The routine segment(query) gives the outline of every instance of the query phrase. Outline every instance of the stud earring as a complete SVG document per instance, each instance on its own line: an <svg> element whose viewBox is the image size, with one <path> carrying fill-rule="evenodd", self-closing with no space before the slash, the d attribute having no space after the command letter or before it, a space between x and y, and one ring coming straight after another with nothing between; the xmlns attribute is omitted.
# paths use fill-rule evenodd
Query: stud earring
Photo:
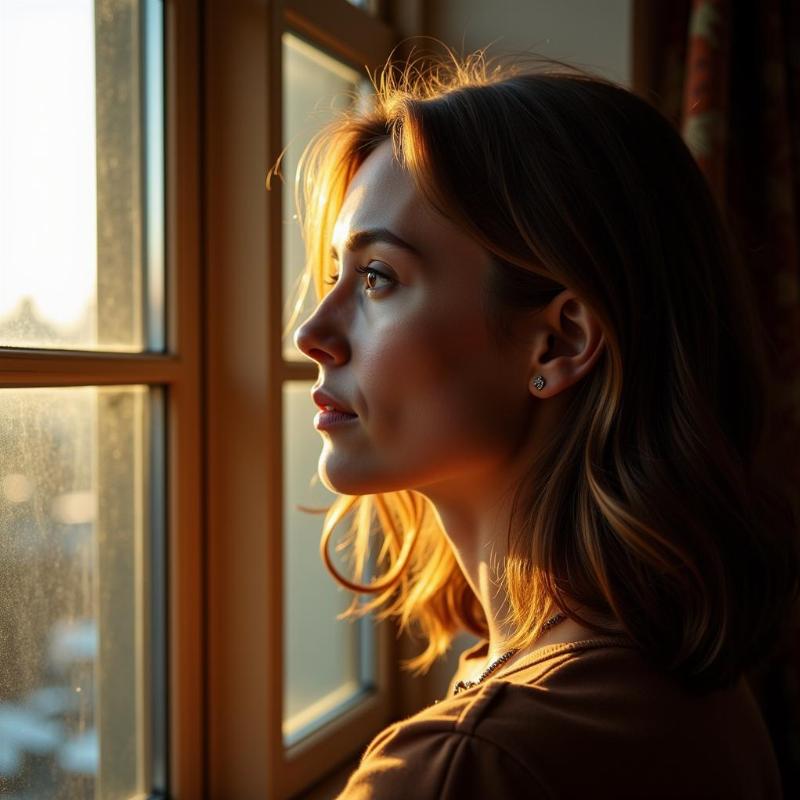
<svg viewBox="0 0 800 800"><path fill-rule="evenodd" d="M543 376L539 375L531 381L532 385L535 389L540 390L545 386L545 380Z"/></svg>

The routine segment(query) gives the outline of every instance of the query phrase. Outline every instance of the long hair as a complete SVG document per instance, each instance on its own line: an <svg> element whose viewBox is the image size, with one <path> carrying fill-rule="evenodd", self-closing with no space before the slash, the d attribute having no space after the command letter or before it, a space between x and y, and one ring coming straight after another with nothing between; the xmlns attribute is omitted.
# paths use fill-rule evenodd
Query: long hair
<svg viewBox="0 0 800 800"><path fill-rule="evenodd" d="M514 323L541 308L567 286L583 298L603 328L607 349L590 374L579 383L560 427L545 441L515 493L502 570L514 633L506 646L525 648L540 635L545 618L556 607L600 634L624 631L654 663L699 690L728 685L774 649L798 594L797 508L765 462L770 402L763 327L750 300L752 289L740 254L704 178L676 129L650 104L616 83L560 62L515 56L505 64L478 51L461 60L448 50L448 58L399 67L390 60L375 79L374 107L343 110L317 133L302 153L295 181L295 200L306 246L306 268L295 308L312 284L320 301L329 289L324 280L335 270L329 255L333 227L353 175L378 144L390 138L394 157L408 172L424 200L487 249L493 262L482 298L491 332L509 347L524 345L513 338ZM355 593L344 619L375 611L380 619L398 617L401 630L419 627L428 646L403 667L425 673L461 630L489 636L483 608L462 573L431 503L414 490L360 496L339 495L325 512L320 554L335 580ZM349 546L353 577L338 574L327 551L331 532L350 514L353 520L340 546ZM383 576L361 584L375 535L380 546L374 563ZM565 595L598 616L565 609ZM596 622L601 618L618 620L612 628Z"/></svg>

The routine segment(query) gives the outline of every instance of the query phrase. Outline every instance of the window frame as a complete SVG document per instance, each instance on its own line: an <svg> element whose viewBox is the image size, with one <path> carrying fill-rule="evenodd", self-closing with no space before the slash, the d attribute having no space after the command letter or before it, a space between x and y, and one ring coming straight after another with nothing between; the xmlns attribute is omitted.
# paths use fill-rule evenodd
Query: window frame
<svg viewBox="0 0 800 800"><path fill-rule="evenodd" d="M292 747L284 748L282 729L284 643L283 524L283 385L288 381L316 381L316 364L283 360L282 191L292 191L292 175L265 188L264 180L283 148L282 35L287 30L364 73L382 65L401 36L385 21L388 7L379 8L375 17L343 0L296 0L276 1L206 0L202 27L204 141L202 153L204 190L203 237L205 276L205 437L207 442L206 505L207 541L207 796L288 798L301 795L338 768L349 769L374 735L403 713L405 694L397 666L400 651L391 621L377 624L378 686L369 697Z"/></svg>
<svg viewBox="0 0 800 800"><path fill-rule="evenodd" d="M143 718L143 762L139 765L153 781L147 797L164 797L160 787L165 786L169 795L203 797L203 634L199 600L203 587L202 470L204 443L201 434L201 273L197 268L199 257L198 85L196 79L198 16L193 4L160 0L151 4L163 12L165 287L164 350L136 353L93 350L0 346L0 389L143 385L158 387L149 418L160 428L164 420L166 461L150 480L162 479L164 486L154 486L150 498L166 500L165 509L151 508L150 520L165 519L164 552L154 553L149 572L154 582L151 600L160 608L162 580L166 583L166 619L149 619L156 640L150 649L155 661L164 656L165 677L158 669L142 678L152 691L153 702L159 703L166 693L169 708L150 708ZM161 331L148 319L145 338ZM158 723L167 718L166 742ZM166 631L168 652L162 654L161 640Z"/></svg>
<svg viewBox="0 0 800 800"><path fill-rule="evenodd" d="M282 197L276 181L268 192L263 181L282 150L282 33L287 29L361 71L378 69L404 34L420 32L422 3L379 2L374 16L344 0L163 0L165 350L140 353L0 347L0 388L143 384L162 388L166 424L164 486L155 491L166 500L165 562L158 565L166 581L166 619L152 620L153 630L166 629L166 686L154 686L160 698L166 690L167 708L154 710L167 718L166 743L148 729L152 782L170 797L305 797L338 769L349 770L370 739L390 722L431 702L422 683L399 672L398 659L410 655L406 639L397 640L392 622L378 623L378 689L369 698L291 748L284 748L282 730L283 679L282 386L288 381L317 379L316 365L282 359L282 268L266 269L265 264L282 264ZM268 574L267 564L281 565Z"/></svg>

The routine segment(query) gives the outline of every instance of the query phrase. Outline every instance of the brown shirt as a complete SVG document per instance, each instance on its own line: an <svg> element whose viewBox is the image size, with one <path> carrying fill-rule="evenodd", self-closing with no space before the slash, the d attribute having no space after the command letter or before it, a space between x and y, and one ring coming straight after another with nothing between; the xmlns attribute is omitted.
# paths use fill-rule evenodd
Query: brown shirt
<svg viewBox="0 0 800 800"><path fill-rule="evenodd" d="M488 646L485 640L463 652L446 698L405 719L391 724L373 739L337 800L471 800L585 798L713 798L761 800L782 798L778 768L764 722L747 683L742 678L734 687L698 696L686 692L670 676L648 664L632 641L623 637L602 637L545 646L490 676L484 682L453 697L452 689L460 678L474 678L485 663Z"/></svg>

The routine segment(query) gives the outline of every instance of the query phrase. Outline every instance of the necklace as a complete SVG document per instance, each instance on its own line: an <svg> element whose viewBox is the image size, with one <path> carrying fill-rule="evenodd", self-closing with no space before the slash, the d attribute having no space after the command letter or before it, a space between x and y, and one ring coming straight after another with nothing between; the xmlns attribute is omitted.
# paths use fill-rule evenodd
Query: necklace
<svg viewBox="0 0 800 800"><path fill-rule="evenodd" d="M479 684L495 670L515 654L518 650L518 647L508 651L493 661L481 674L476 681L467 681L461 680L455 685L453 694L456 695L463 691ZM545 622L542 627L542 633L567 618L563 612L559 612Z"/></svg>

